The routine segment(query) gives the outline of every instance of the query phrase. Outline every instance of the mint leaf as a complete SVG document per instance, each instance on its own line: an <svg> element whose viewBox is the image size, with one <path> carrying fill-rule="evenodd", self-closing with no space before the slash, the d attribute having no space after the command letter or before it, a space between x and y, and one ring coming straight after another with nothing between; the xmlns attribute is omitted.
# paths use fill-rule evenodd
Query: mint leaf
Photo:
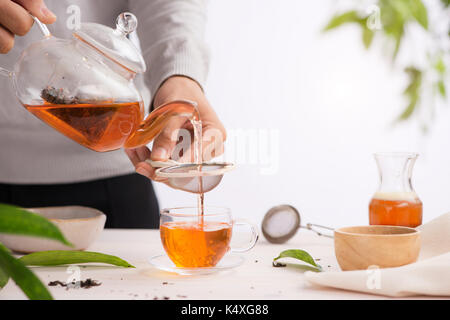
<svg viewBox="0 0 450 320"><path fill-rule="evenodd" d="M288 250L282 251L279 255L279 256L273 259L273 263L278 260L282 258L293 258L304 262L314 267L318 272L322 271L322 267L316 263L313 257L307 252L303 250L299 249L290 249Z"/></svg>

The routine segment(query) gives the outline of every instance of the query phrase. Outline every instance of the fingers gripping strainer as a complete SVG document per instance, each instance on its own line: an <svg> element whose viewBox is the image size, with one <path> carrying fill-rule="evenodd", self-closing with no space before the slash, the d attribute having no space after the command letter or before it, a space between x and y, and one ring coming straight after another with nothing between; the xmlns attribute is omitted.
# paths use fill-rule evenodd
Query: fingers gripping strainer
<svg viewBox="0 0 450 320"><path fill-rule="evenodd" d="M158 169L156 171L156 176L167 179L166 183L173 188L182 190L188 192L199 194L208 192L212 190L219 184L222 179L224 174L234 168L233 163L204 163L200 164L190 163L181 163L171 160L163 162L161 161L157 161L147 160L146 162Z"/></svg>
<svg viewBox="0 0 450 320"><path fill-rule="evenodd" d="M262 222L262 233L267 240L272 243L285 243L296 234L299 228L304 228L314 232L318 235L333 238L333 236L316 230L319 229L334 230L331 228L315 224L308 223L304 226L301 225L301 217L297 209L289 205L280 205L270 209L266 214Z"/></svg>

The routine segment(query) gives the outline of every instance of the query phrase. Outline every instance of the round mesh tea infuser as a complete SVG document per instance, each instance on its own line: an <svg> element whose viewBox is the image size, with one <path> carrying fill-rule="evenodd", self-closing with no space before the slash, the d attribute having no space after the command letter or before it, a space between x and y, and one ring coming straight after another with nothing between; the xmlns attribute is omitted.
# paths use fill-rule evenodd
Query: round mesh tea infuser
<svg viewBox="0 0 450 320"><path fill-rule="evenodd" d="M319 231L316 229L324 229L332 231L335 229L315 224L308 223L304 226L301 225L301 216L297 209L289 205L281 205L271 208L266 214L262 222L262 233L267 240L272 243L285 243L296 234L299 228L303 228L314 232L318 235L333 238L333 236Z"/></svg>
<svg viewBox="0 0 450 320"><path fill-rule="evenodd" d="M219 184L222 179L224 174L234 168L234 164L225 162L223 163L216 162L199 164L191 163L180 163L173 160L164 161L157 161L147 160L146 162L158 169L155 172L158 177L166 178L169 185L174 188L193 193L199 194L208 192L214 189Z"/></svg>

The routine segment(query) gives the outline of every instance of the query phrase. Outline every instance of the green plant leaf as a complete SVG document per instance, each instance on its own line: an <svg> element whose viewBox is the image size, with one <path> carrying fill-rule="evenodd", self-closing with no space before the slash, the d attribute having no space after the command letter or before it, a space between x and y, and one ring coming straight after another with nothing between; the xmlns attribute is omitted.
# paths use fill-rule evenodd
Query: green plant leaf
<svg viewBox="0 0 450 320"><path fill-rule="evenodd" d="M404 31L402 27L401 29L399 29L394 33L392 35L394 39L395 43L392 59L395 60L399 51L404 33Z"/></svg>
<svg viewBox="0 0 450 320"><path fill-rule="evenodd" d="M446 96L446 88L443 80L439 80L437 83L437 87L439 92L444 99Z"/></svg>
<svg viewBox="0 0 450 320"><path fill-rule="evenodd" d="M445 74L446 70L446 66L443 59L442 54L436 61L433 66L436 71L441 75Z"/></svg>
<svg viewBox="0 0 450 320"><path fill-rule="evenodd" d="M405 68L405 72L409 75L409 83L403 93L409 101L407 106L403 112L402 112L398 118L398 120L405 120L411 117L417 107L420 95L420 91L422 82L422 71L414 67L410 66L410 67Z"/></svg>
<svg viewBox="0 0 450 320"><path fill-rule="evenodd" d="M51 251L44 251L32 253L21 257L20 259L24 264L32 266L52 266L72 264L83 263L104 263L129 268L134 268L134 266L118 257L111 255L101 253L85 251L75 251L53 250Z"/></svg>
<svg viewBox="0 0 450 320"><path fill-rule="evenodd" d="M410 6L412 15L415 19L423 28L427 30L428 28L428 17L427 10L425 6L421 0L410 0L411 4Z"/></svg>
<svg viewBox="0 0 450 320"><path fill-rule="evenodd" d="M4 287L8 282L9 278L8 274L2 269L1 264L0 266L0 289Z"/></svg>
<svg viewBox="0 0 450 320"><path fill-rule="evenodd" d="M324 31L328 31L336 28L346 23L361 23L361 20L365 20L361 18L360 18L357 12L358 11L349 11L342 14L336 15L332 17L328 24L327 24L323 30Z"/></svg>
<svg viewBox="0 0 450 320"><path fill-rule="evenodd" d="M69 242L68 242L60 231L55 225L45 218L39 215L18 207L4 204L0 204L0 232L4 233L8 233L49 238L59 241L69 246L73 245Z"/></svg>
<svg viewBox="0 0 450 320"><path fill-rule="evenodd" d="M314 259L310 254L303 250L299 249L290 249L281 252L278 257L274 258L273 261L274 262L282 258L292 258L297 259L311 265L317 269L317 271L322 271L322 267L316 263Z"/></svg>
<svg viewBox="0 0 450 320"><path fill-rule="evenodd" d="M4 273L10 276L14 281L21 289L29 299L36 300L51 300L53 299L51 295L46 287L32 271L28 269L22 261L13 257L8 249L0 243L0 267Z"/></svg>
<svg viewBox="0 0 450 320"><path fill-rule="evenodd" d="M366 27L368 26L364 26L363 28L362 37L364 45L366 49L369 49L370 46L374 37L375 32Z"/></svg>

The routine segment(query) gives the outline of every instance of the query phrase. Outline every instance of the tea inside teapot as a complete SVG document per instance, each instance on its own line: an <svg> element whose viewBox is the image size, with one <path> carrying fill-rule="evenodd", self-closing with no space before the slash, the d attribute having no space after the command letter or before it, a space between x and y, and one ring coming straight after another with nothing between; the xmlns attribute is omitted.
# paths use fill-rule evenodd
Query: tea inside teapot
<svg viewBox="0 0 450 320"><path fill-rule="evenodd" d="M46 102L40 105L24 105L26 109L55 129L80 144L93 150L101 152L113 150L122 147L124 143L132 132L138 128L141 121L141 114L142 102L138 102L115 103L111 101L95 102L96 103L79 101L75 97L73 103L69 104L59 103L54 104Z"/></svg>

